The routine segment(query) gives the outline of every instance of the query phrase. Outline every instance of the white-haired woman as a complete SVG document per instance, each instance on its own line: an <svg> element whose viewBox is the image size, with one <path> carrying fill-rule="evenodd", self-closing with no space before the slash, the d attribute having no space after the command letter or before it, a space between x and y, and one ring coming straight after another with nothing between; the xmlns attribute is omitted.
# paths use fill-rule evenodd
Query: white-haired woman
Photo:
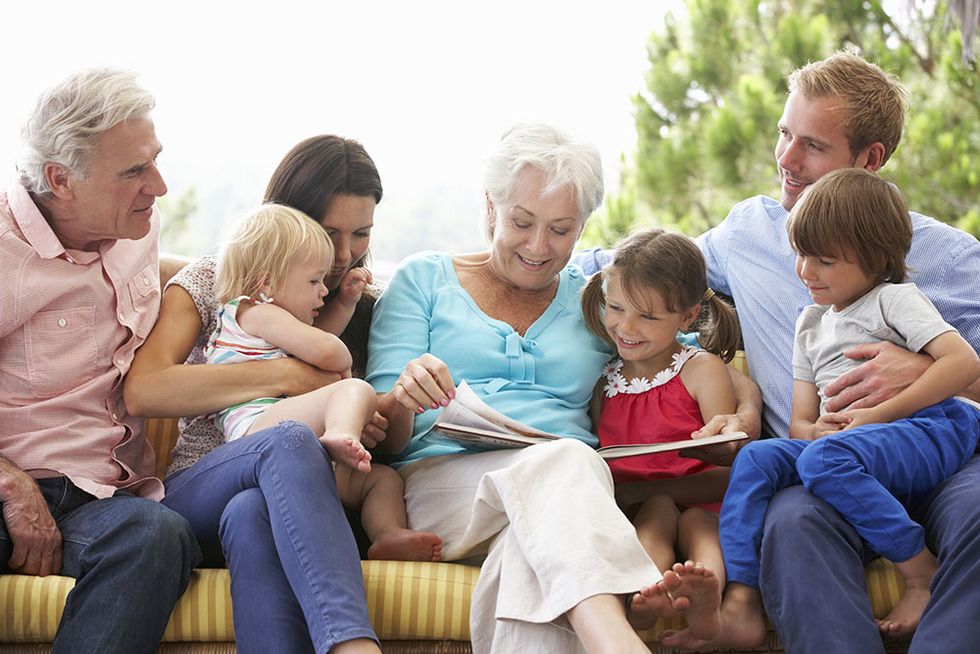
<svg viewBox="0 0 980 654"><path fill-rule="evenodd" d="M609 469L591 448L597 444L586 412L594 385L611 354L611 348L586 330L577 296L586 279L578 268L566 265L587 220L603 198L602 170L597 149L544 125L521 125L507 132L489 163L486 181L487 226L491 250L468 254L423 254L406 261L396 272L377 305L372 323L367 378L381 394L378 409L390 420L388 439L411 439L397 464L405 480L410 525L442 535L444 560L484 560L471 611L473 652L648 652L627 620L627 599L662 577L614 501ZM456 447L419 439L435 419L434 410L448 403L457 382L465 380L493 408L528 424L568 438L525 449L467 453Z"/></svg>

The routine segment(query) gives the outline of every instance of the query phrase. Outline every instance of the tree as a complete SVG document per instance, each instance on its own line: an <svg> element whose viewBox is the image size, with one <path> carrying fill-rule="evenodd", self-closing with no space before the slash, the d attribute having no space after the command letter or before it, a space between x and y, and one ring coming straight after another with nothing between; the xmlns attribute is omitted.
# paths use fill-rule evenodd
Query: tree
<svg viewBox="0 0 980 654"><path fill-rule="evenodd" d="M809 61L821 59L841 48L853 49L899 77L910 94L910 116L903 143L881 174L901 186L912 208L980 235L980 104L980 80L975 63L965 60L963 35L946 18L946 2L913 2L906 9L876 0L687 0L683 14L668 14L662 29L650 36L645 90L633 98L638 141L634 160L625 164L620 194L607 199L606 208L586 233L586 242L608 244L632 225L649 223L674 226L690 234L697 234L720 222L737 201L758 193L777 194L778 182L773 154L777 123L786 94L784 75Z"/></svg>

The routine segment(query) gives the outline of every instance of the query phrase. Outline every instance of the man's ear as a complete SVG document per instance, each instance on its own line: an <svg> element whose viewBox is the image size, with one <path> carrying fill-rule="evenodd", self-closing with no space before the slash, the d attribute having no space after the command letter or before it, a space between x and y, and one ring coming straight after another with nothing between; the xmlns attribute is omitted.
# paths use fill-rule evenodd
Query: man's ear
<svg viewBox="0 0 980 654"><path fill-rule="evenodd" d="M885 149L882 143L878 142L875 142L868 147L866 154L866 161L862 167L872 172L876 172L883 166L885 157Z"/></svg>
<svg viewBox="0 0 980 654"><path fill-rule="evenodd" d="M44 169L45 179L53 195L58 198L64 200L72 199L74 195L74 190L72 184L73 180L69 172L63 165L53 162L46 162Z"/></svg>

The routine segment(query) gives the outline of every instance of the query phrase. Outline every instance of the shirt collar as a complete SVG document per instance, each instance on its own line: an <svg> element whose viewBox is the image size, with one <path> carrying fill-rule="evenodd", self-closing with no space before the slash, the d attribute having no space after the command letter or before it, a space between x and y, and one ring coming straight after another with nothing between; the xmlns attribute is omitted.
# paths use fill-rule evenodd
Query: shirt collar
<svg viewBox="0 0 980 654"><path fill-rule="evenodd" d="M76 250L66 250L40 211L27 189L17 182L11 186L8 192L8 200L15 222L27 240L41 258L52 259L63 256L70 262L82 264L88 264L99 258L100 254L96 252L87 252Z"/></svg>

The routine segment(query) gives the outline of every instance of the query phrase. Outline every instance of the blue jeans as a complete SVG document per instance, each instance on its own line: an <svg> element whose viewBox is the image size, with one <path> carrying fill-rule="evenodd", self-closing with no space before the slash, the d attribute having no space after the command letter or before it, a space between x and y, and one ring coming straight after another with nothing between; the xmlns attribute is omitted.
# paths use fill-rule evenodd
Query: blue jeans
<svg viewBox="0 0 980 654"><path fill-rule="evenodd" d="M210 565L219 565L224 558L230 571L236 641L239 653L296 652L328 652L335 644L358 638L376 639L368 617L362 571L357 547L339 498L330 458L312 431L302 423L286 422L215 448L191 467L167 477L165 504L188 518Z"/></svg>
<svg viewBox="0 0 980 654"><path fill-rule="evenodd" d="M760 587L767 613L788 654L846 652L869 654L885 652L867 597L864 579L864 565L877 556L841 514L799 485L778 492L769 505L762 539ZM961 470L939 485L926 498L911 508L910 515L924 527L927 547L938 556L939 569L931 585L932 596L910 645L909 654L973 652L980 641L980 622L976 615L976 589L980 587L980 455L974 455Z"/></svg>
<svg viewBox="0 0 980 654"><path fill-rule="evenodd" d="M187 587L191 570L200 560L200 551L186 520L157 502L120 491L110 498L99 499L79 489L66 477L54 477L37 482L62 535L62 574L77 579L68 597L51 652L152 653L156 651L176 602ZM13 548L6 526L0 523L0 562L5 571Z"/></svg>

